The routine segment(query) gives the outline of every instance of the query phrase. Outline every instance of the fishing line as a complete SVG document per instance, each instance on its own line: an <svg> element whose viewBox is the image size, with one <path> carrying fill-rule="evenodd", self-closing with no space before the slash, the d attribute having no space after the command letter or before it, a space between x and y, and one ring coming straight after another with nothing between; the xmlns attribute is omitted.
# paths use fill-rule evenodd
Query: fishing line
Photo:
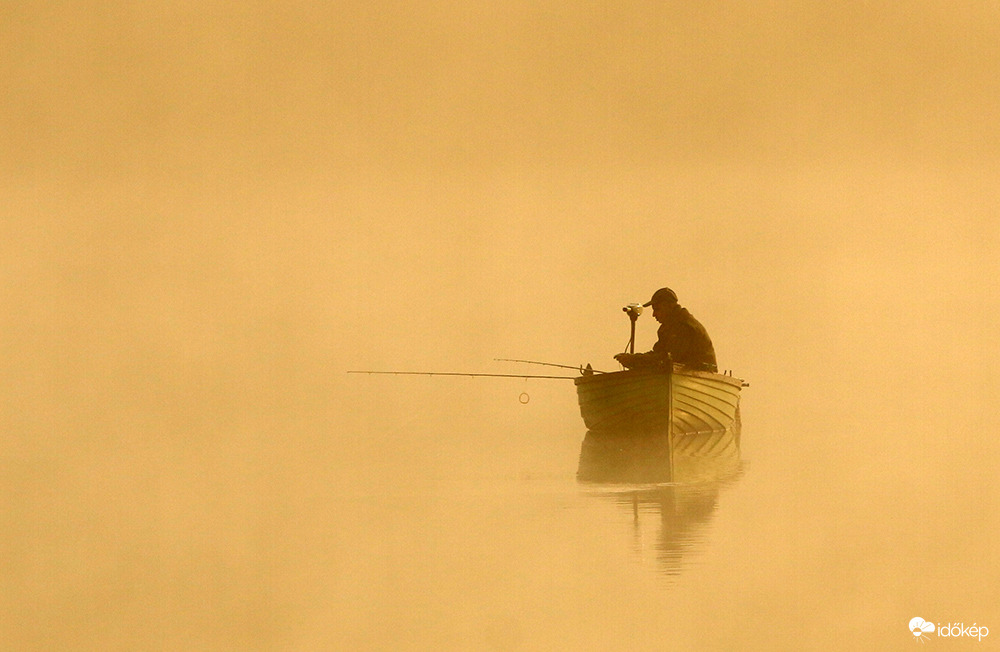
<svg viewBox="0 0 1000 652"><path fill-rule="evenodd" d="M523 405L527 405L530 400L530 396L526 390L522 391L518 398L519 402ZM526 388L528 383L528 379L526 377L524 380L525 388Z"/></svg>

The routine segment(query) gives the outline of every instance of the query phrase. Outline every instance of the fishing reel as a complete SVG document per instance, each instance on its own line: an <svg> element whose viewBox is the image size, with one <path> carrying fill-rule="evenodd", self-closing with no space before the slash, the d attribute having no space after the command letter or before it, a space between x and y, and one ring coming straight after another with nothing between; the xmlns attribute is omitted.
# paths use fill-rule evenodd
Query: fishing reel
<svg viewBox="0 0 1000 652"><path fill-rule="evenodd" d="M634 354L634 349L636 325L637 318L641 315L643 308L639 303L630 303L622 309L630 317L630 339L626 349L626 353Z"/></svg>
<svg viewBox="0 0 1000 652"><path fill-rule="evenodd" d="M643 308L640 304L636 303L630 303L622 309L629 317L633 322L642 314Z"/></svg>

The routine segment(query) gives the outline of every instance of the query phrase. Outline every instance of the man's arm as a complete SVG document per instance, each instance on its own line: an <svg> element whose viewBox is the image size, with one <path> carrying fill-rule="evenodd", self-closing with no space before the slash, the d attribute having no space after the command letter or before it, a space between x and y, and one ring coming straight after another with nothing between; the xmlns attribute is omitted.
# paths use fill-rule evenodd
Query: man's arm
<svg viewBox="0 0 1000 652"><path fill-rule="evenodd" d="M649 351L651 352L634 354L626 353L621 353L614 356L613 358L628 369L641 368L649 368L659 366L663 364L669 359L670 355L665 355L655 351Z"/></svg>

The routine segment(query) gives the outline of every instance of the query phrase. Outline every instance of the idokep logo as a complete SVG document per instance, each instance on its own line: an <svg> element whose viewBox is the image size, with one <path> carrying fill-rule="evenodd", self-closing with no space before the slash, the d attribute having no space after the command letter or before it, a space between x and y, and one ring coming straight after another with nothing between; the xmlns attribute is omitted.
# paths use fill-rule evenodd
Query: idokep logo
<svg viewBox="0 0 1000 652"><path fill-rule="evenodd" d="M919 640L926 640L927 636L935 632L935 625L926 621L920 617L915 617L909 621L909 628L912 634Z"/></svg>
<svg viewBox="0 0 1000 652"><path fill-rule="evenodd" d="M964 623L949 623L945 625L931 623L920 617L915 617L909 621L909 628L914 637L923 642L931 635L936 633L939 638L974 638L979 641L989 636L989 629L985 626L979 626L976 622L966 628Z"/></svg>

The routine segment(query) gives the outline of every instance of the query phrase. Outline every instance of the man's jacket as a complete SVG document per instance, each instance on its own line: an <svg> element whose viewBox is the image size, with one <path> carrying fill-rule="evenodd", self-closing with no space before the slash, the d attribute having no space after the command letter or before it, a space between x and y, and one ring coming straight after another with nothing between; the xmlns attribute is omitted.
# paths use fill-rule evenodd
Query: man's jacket
<svg viewBox="0 0 1000 652"><path fill-rule="evenodd" d="M679 307L676 313L658 328L658 340L650 352L635 356L632 367L649 367L664 364L668 358L674 363L696 370L717 372L717 363L713 345L705 328L685 308Z"/></svg>

